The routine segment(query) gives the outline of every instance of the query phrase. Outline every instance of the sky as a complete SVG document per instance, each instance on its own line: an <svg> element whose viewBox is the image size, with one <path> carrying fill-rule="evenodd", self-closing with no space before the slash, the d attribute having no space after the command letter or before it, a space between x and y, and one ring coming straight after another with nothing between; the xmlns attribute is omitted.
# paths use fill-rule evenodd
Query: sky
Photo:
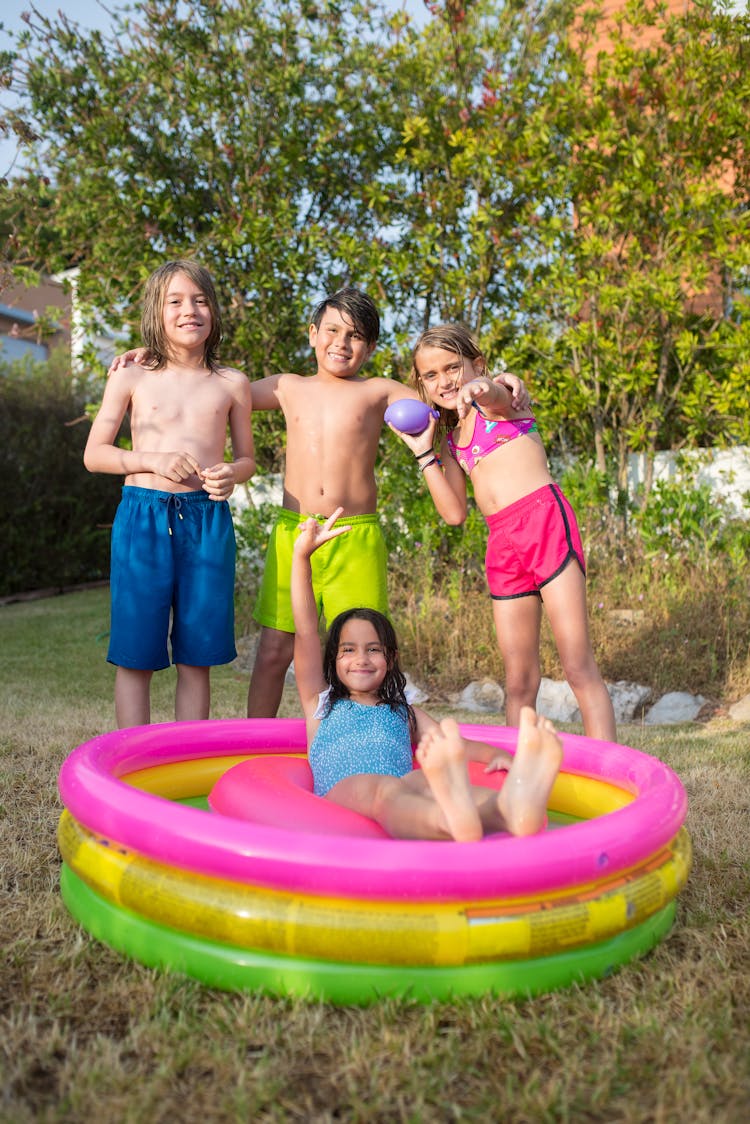
<svg viewBox="0 0 750 1124"><path fill-rule="evenodd" d="M21 13L30 9L31 4L44 15L55 16L61 9L72 20L88 28L99 28L105 30L110 26L110 19L104 7L95 0L68 0L63 4L56 0L4 0L0 20L6 28L15 29L22 28ZM404 7L414 16L424 14L424 5L422 0L389 0L388 6L396 10ZM127 6L126 0L105 0L106 6L115 9L121 9Z"/></svg>
<svg viewBox="0 0 750 1124"><path fill-rule="evenodd" d="M3 0L0 16L0 49L10 49L13 43L8 33L22 31L26 25L21 18L22 13L30 10L32 4L43 16L56 17L62 9L69 19L88 29L108 30L111 25L111 19L105 8L95 0L48 0ZM427 15L423 0L386 0L387 6L396 11L405 8L418 24L423 22ZM16 148L14 139L7 140L0 136L0 176L7 174L14 159ZM126 0L105 0L105 4L113 10L121 10L129 6Z"/></svg>

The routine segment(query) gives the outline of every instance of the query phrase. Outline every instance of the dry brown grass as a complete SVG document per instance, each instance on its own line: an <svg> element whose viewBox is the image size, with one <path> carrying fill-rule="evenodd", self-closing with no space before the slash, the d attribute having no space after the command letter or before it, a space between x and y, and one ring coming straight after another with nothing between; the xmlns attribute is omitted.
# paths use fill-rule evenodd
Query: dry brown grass
<svg viewBox="0 0 750 1124"><path fill-rule="evenodd" d="M389 1122L464 1121L741 1124L750 1112L750 827L750 726L718 721L690 727L622 730L622 739L670 762L688 787L695 861L671 935L647 957L605 980L530 1000L485 999L428 1005L386 1001L364 1010L214 991L191 981L148 970L95 942L72 921L60 899L55 831L60 809L55 787L58 767L73 746L111 724L111 677L98 636L106 625L106 591L98 591L0 609L0 665L3 714L0 730L1 965L0 970L0 1122L81 1122L334 1121ZM247 677L225 668L214 675L215 713L230 717L243 712ZM156 691L156 718L169 719L171 685L166 672ZM284 708L292 714L296 702L290 693Z"/></svg>
<svg viewBox="0 0 750 1124"><path fill-rule="evenodd" d="M673 563L668 570L655 569L643 562L625 569L614 559L598 559L589 564L587 588L591 639L601 671L608 682L627 681L651 687L654 699L669 691L689 691L726 706L750 692L750 568L739 574L721 560L708 572ZM502 660L498 652L487 591L482 576L451 574L451 581L434 590L430 582L406 573L392 576L392 609L406 668L446 699L475 679L488 676L503 680ZM543 614L541 640L543 674L555 680L563 677L552 633Z"/></svg>

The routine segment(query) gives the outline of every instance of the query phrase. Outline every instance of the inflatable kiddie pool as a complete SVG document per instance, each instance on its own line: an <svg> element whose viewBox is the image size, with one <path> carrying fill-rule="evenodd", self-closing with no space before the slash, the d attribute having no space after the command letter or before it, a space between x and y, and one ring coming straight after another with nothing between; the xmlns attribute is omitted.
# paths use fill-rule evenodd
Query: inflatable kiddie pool
<svg viewBox="0 0 750 1124"><path fill-rule="evenodd" d="M531 994L606 974L662 939L673 921L676 896L686 881L692 857L684 822L688 802L677 776L660 761L627 747L563 734L563 766L549 800L549 830L523 839L498 834L472 844L392 840L374 822L313 795L302 720L215 720L147 726L103 735L75 749L60 770L60 792L65 806L58 832L63 861L61 892L72 914L92 935L148 965L186 973L214 986L310 996L342 1003L365 1003L389 994L426 1000L471 994ZM464 734L512 751L517 732L502 727L462 725ZM479 766L475 781L501 783L502 774L486 777Z"/></svg>

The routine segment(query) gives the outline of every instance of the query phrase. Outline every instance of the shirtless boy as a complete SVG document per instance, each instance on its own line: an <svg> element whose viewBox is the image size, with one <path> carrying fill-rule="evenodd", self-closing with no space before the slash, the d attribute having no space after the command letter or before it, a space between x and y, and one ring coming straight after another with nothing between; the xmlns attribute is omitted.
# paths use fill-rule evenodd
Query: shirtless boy
<svg viewBox="0 0 750 1124"><path fill-rule="evenodd" d="M255 467L251 422L252 399L249 380L241 372L217 365L216 353L221 334L220 312L210 273L192 261L170 261L159 267L146 283L141 332L150 356L146 363L117 367L109 376L100 409L93 423L83 458L88 471L125 474L123 494L113 525L111 567L111 624L108 660L115 665L115 709L118 728L149 723L152 672L169 666L168 638L177 670L175 710L176 720L208 719L210 706L210 666L234 659L234 586L235 540L228 500L236 484L247 481ZM122 449L115 444L125 414L129 411L132 449ZM224 462L228 424L234 459Z"/></svg>
<svg viewBox="0 0 750 1124"><path fill-rule="evenodd" d="M398 399L417 394L394 380L358 374L375 349L381 324L373 300L355 288L344 288L323 300L314 311L308 337L316 359L316 374L308 376L285 372L252 383L255 410L281 408L286 421L287 439L283 499L268 547L264 574L253 616L262 625L248 695L248 717L275 716L281 699L285 675L294 654L294 627L290 590L292 551L299 527L311 514L325 521L337 507L343 508L342 520L353 529L346 535L333 539L314 555L313 585L319 613L329 622L341 612L356 605L387 613L387 559L384 538L376 515L377 497L375 466L385 410Z"/></svg>

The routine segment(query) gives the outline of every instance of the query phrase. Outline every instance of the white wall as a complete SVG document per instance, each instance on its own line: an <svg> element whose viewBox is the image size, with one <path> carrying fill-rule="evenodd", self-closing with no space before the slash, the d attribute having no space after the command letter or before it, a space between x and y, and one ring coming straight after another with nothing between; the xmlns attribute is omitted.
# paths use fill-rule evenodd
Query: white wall
<svg viewBox="0 0 750 1124"><path fill-rule="evenodd" d="M684 451L680 454L665 451L656 455L654 469L654 481L678 478L677 460L679 455L698 464L697 483L709 483L716 494L726 500L736 515L750 519L750 504L742 493L750 493L750 446L737 446L729 449L697 450ZM644 454L635 454L630 457L629 476L629 487L632 493L645 480L646 458Z"/></svg>

